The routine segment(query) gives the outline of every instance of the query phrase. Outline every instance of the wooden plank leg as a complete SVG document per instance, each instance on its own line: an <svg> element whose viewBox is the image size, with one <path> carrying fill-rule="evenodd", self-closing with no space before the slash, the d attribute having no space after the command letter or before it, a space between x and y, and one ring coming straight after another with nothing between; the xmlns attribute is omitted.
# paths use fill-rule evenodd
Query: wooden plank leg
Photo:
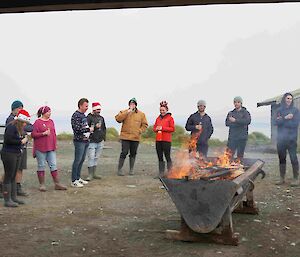
<svg viewBox="0 0 300 257"><path fill-rule="evenodd" d="M255 203L254 199L253 190L254 189L253 187L251 191L250 189L246 194L246 201L241 201L240 205L234 210L234 213L249 214L257 215L259 212L259 210Z"/></svg>
<svg viewBox="0 0 300 257"><path fill-rule="evenodd" d="M197 233L193 231L188 227L183 218L181 218L181 226L180 231L174 230L167 230L166 233L166 238L172 240L182 241L189 242L214 243L228 245L234 245L234 246L238 245L238 238L234 236L232 231L231 212L230 215L223 220L222 223L228 221L230 221L221 228L221 231L219 232L214 231L210 233ZM227 213L226 216L228 215Z"/></svg>

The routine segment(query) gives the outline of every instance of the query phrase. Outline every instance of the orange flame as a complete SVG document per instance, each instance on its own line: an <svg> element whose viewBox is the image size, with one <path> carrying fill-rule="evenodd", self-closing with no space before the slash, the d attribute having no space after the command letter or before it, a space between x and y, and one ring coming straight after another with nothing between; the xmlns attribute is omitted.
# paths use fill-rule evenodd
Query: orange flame
<svg viewBox="0 0 300 257"><path fill-rule="evenodd" d="M196 148L197 141L197 137L191 137L188 144L188 152L185 150L178 151L174 159L175 159L172 170L167 174L167 177L173 179L181 179L187 176L191 179L198 179L202 177L206 177L211 174L209 168L214 167L227 168L233 171L224 179L233 179L238 176L244 172L240 160L232 162L232 152L228 148L218 157L213 162L205 160L205 158L197 153ZM219 179L218 177L214 179Z"/></svg>

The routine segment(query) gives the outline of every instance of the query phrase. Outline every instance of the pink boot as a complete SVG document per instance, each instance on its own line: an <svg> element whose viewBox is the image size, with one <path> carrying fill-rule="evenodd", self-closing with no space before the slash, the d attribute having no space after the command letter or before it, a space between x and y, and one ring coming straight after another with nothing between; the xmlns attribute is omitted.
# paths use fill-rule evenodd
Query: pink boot
<svg viewBox="0 0 300 257"><path fill-rule="evenodd" d="M45 192L46 191L45 182L45 171L37 171L38 178L40 185L39 189L41 192Z"/></svg>
<svg viewBox="0 0 300 257"><path fill-rule="evenodd" d="M51 173L53 180L55 184L55 190L67 190L67 189L64 185L60 184L58 177L58 173L57 170L53 170L55 171L51 171Z"/></svg>

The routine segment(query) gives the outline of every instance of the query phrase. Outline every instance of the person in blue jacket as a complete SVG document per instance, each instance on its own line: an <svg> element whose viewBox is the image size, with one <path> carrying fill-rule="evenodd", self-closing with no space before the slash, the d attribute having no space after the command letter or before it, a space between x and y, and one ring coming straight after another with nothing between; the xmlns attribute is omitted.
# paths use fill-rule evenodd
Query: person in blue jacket
<svg viewBox="0 0 300 257"><path fill-rule="evenodd" d="M297 156L297 140L298 136L299 116L299 110L294 106L293 95L290 93L285 93L282 99L280 107L277 111L275 119L275 123L277 126L277 150L279 159L279 163L280 179L276 184L281 185L285 183L286 166L286 161L287 151L289 153L293 171L293 180L290 186L299 186L299 164Z"/></svg>
<svg viewBox="0 0 300 257"><path fill-rule="evenodd" d="M214 130L210 116L206 114L205 110L206 108L206 102L203 100L198 100L197 105L198 111L192 114L191 114L186 123L185 128L186 130L191 132L191 136L193 137L193 136L197 138L197 144L196 148L197 152L203 156L203 157L207 157L208 150L209 146L208 145L208 141L213 133Z"/></svg>

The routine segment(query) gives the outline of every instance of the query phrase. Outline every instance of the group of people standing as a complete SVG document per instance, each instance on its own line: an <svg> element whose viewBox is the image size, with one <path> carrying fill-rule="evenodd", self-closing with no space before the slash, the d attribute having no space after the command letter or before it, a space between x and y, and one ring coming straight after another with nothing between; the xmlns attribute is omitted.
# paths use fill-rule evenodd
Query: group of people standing
<svg viewBox="0 0 300 257"><path fill-rule="evenodd" d="M11 104L11 113L7 119L1 156L4 168L4 175L0 184L0 197L4 197L4 207L15 207L25 203L16 196L28 196L21 186L23 170L27 168L27 153L28 133L33 139L33 156L37 161L37 175L39 183L39 191L46 192L45 179L45 169L48 164L54 184L54 190L67 190L66 186L62 185L59 180L58 171L56 160L57 141L54 121L51 118L51 108L43 105L37 112L37 118L33 125L30 124L30 115L23 107L23 103L17 100ZM98 160L103 149L106 138L106 128L105 119L101 115L101 104L97 102L92 103L92 112L85 116L89 106L89 99L83 98L78 101L78 109L72 114L71 125L73 130L74 158L72 168L71 187L81 188L93 179L102 179L97 172ZM286 165L287 150L290 155L294 176L291 186L299 186L299 165L297 155L297 146L298 128L300 119L299 111L294 105L292 94L287 93L282 98L281 105L277 112L275 122L278 127L277 147L279 159L280 180L276 184L280 185L285 183ZM134 175L134 166L141 135L147 128L148 124L145 114L137 108L137 100L133 98L128 101L128 108L120 111L115 117L116 121L122 124L120 135L121 149L117 170L117 175L124 176L123 165L129 152L129 175ZM172 168L171 150L172 134L175 130L174 120L166 101L161 101L159 108L159 114L154 123L153 130L156 134L156 149L158 160L159 177L163 175ZM229 127L229 131L227 147L233 157L237 151L237 156L242 162L248 137L248 127L251 122L251 115L244 106L242 98L238 96L233 99L234 109L227 114L225 125ZM207 158L208 148L208 142L214 131L211 119L206 112L206 103L203 99L197 102L198 110L189 116L185 127L187 131L191 132L191 137L196 139L196 150L203 158ZM87 154L88 156L88 175L86 179L81 178L81 170Z"/></svg>

